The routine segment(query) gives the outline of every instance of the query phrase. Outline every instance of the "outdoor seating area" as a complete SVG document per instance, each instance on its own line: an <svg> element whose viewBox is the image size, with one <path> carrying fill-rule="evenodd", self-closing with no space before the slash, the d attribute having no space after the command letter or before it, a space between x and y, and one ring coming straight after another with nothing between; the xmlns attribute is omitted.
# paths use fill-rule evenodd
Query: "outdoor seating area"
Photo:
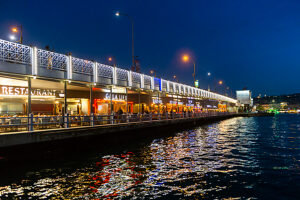
<svg viewBox="0 0 300 200"><path fill-rule="evenodd" d="M53 115L47 115L43 116L35 115L30 114L29 116L0 116L0 133L12 132L27 131L41 130L46 129L52 129L67 128L88 126L107 125L111 124L128 123L132 123L148 121L163 120L169 120L183 118L199 118L204 117L221 115L232 114L228 112L200 112L196 113L188 112L181 113L167 113L159 114L155 113L143 114L128 114L96 115L70 115L68 114L64 116L60 115L55 116Z"/></svg>

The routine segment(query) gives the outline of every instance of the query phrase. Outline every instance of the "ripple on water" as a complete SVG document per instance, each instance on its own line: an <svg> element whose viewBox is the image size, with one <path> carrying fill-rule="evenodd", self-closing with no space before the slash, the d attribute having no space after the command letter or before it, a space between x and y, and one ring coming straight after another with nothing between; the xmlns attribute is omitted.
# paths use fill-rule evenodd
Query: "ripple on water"
<svg viewBox="0 0 300 200"><path fill-rule="evenodd" d="M253 118L235 118L181 132L169 137L155 139L143 145L135 145L125 152L120 154L102 154L97 158L90 158L88 153L85 165L71 165L67 168L55 167L39 171L27 172L26 177L11 184L0 187L0 197L6 197L24 199L69 199L138 199L161 198L183 199L190 198L194 199L203 198L214 199L239 198L264 198L268 199L275 198L298 198L295 190L299 185L299 146L300 141L299 122L299 116L288 116Z"/></svg>

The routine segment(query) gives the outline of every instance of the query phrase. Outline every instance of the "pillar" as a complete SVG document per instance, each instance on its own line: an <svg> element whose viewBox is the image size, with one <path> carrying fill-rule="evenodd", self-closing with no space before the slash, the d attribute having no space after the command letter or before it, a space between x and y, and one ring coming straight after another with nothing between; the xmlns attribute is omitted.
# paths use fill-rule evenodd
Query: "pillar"
<svg viewBox="0 0 300 200"><path fill-rule="evenodd" d="M94 112L93 105L93 86L91 83L90 88L90 114L91 116Z"/></svg>
<svg viewBox="0 0 300 200"><path fill-rule="evenodd" d="M140 89L138 92L138 114L140 114Z"/></svg>
<svg viewBox="0 0 300 200"><path fill-rule="evenodd" d="M31 110L31 90L32 92L31 83L31 79L33 78L29 77L28 78L28 99L27 108L27 112L28 116L32 111Z"/></svg>
<svg viewBox="0 0 300 200"><path fill-rule="evenodd" d="M67 112L67 81L64 81L64 114L63 112L64 116Z"/></svg>
<svg viewBox="0 0 300 200"><path fill-rule="evenodd" d="M128 88L126 88L126 114L130 113L128 111Z"/></svg>
<svg viewBox="0 0 300 200"><path fill-rule="evenodd" d="M112 85L110 88L110 116L112 113Z"/></svg>

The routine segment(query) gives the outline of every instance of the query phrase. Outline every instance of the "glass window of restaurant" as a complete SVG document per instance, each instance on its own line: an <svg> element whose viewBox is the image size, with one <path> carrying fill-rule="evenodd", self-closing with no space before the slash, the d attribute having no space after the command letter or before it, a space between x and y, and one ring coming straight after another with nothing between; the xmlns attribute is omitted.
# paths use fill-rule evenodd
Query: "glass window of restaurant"
<svg viewBox="0 0 300 200"><path fill-rule="evenodd" d="M164 112L163 111L164 107L162 99L163 94L162 93L157 91L152 91L150 97L151 95L151 99L150 110L152 113L156 113L156 114Z"/></svg>
<svg viewBox="0 0 300 200"><path fill-rule="evenodd" d="M93 90L94 103L93 104L95 113L101 115L107 115L113 113L117 113L121 111L123 112L121 113L126 113L127 104L126 101L126 88L124 87L111 87L113 88L107 87L94 87ZM132 102L128 102L128 107L131 107L128 109L132 109Z"/></svg>
<svg viewBox="0 0 300 200"><path fill-rule="evenodd" d="M130 89L129 91L128 89L128 99L129 107L128 109L129 113L138 114L138 113L142 114L149 113L150 111L150 97L151 99L150 93L149 91L139 90Z"/></svg>
<svg viewBox="0 0 300 200"><path fill-rule="evenodd" d="M16 79L18 78L4 77L0 77L0 112L1 116L23 115L27 115L28 89L28 83L26 79L24 78Z"/></svg>
<svg viewBox="0 0 300 200"><path fill-rule="evenodd" d="M70 82L72 83L67 83L67 112L71 115L90 115L90 86L86 84L82 83L74 82ZM60 99L59 103L64 105L64 98Z"/></svg>
<svg viewBox="0 0 300 200"><path fill-rule="evenodd" d="M63 106L64 92L63 90L64 86L62 82L58 81L53 81L38 79L32 79L31 82L32 91L31 96L31 112L35 115L60 115L62 114Z"/></svg>

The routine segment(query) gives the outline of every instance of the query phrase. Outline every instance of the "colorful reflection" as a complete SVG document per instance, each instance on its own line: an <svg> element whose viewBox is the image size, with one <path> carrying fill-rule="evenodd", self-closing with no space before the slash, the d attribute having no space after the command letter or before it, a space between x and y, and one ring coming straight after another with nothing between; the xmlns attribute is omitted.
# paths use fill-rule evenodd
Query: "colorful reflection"
<svg viewBox="0 0 300 200"><path fill-rule="evenodd" d="M124 153L103 153L97 157L87 155L87 160L78 159L76 164L66 164L66 166L52 167L27 173L26 177L14 183L0 186L0 197L4 199L158 199L234 199L259 199L261 190L279 186L287 191L292 187L291 180L295 181L299 173L299 138L300 130L299 125L300 119L292 120L288 118L284 121L276 118L236 118L222 121L218 123L181 132L168 137L157 138L149 142L137 141L133 141L134 145L130 147L116 147L116 152ZM271 199L275 197L284 197L280 190L276 191L265 194ZM143 145L136 145L141 142Z"/></svg>

